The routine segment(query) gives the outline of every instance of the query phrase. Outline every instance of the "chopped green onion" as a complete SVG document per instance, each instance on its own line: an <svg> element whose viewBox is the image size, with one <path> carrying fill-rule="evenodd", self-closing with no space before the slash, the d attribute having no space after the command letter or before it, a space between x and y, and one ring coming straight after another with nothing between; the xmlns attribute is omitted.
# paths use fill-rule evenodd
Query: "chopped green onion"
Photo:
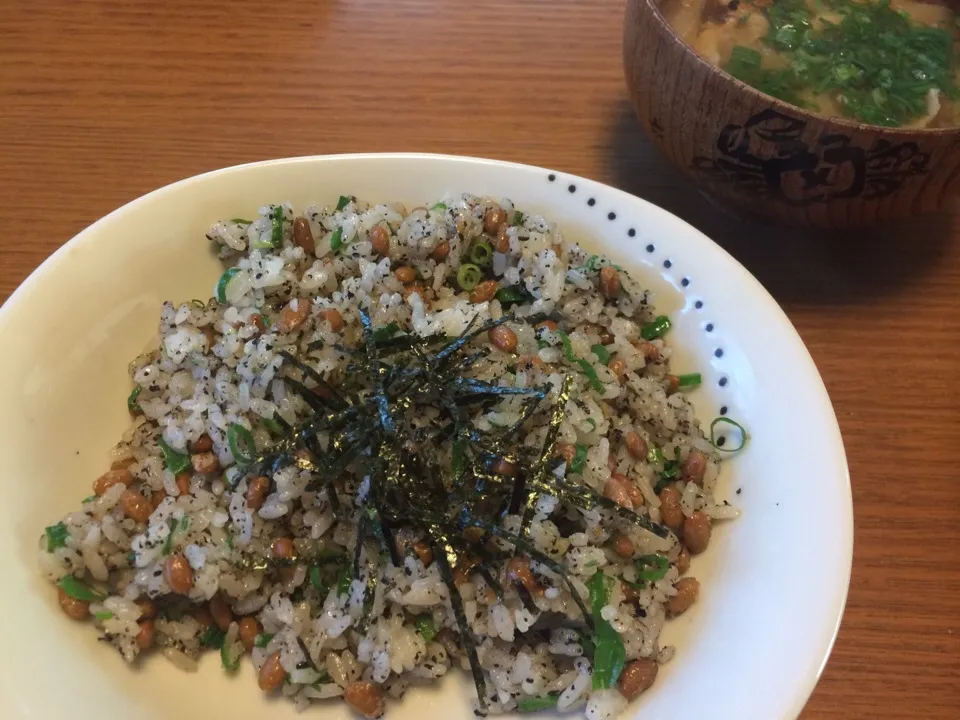
<svg viewBox="0 0 960 720"><path fill-rule="evenodd" d="M443 211L447 209L447 205L442 201L437 203L430 208L431 211L439 211L437 210Z"/></svg>
<svg viewBox="0 0 960 720"><path fill-rule="evenodd" d="M204 632L199 639L201 646L209 648L220 649L223 645L225 637L225 633L216 626L211 624Z"/></svg>
<svg viewBox="0 0 960 720"><path fill-rule="evenodd" d="M569 468L570 472L578 473L582 473L585 466L588 449L586 445L577 443L575 447L575 453Z"/></svg>
<svg viewBox="0 0 960 720"><path fill-rule="evenodd" d="M336 206L335 211L340 211L344 209L348 205L351 200L350 196L344 196L340 195Z"/></svg>
<svg viewBox="0 0 960 720"><path fill-rule="evenodd" d="M274 248L281 248L283 243L283 232L284 210L282 206L278 205L271 211L270 216L272 221L271 238L271 246Z"/></svg>
<svg viewBox="0 0 960 720"><path fill-rule="evenodd" d="M569 336L566 332L558 329L554 331L554 334L560 337L564 350L565 356L569 362L573 362L579 365L594 389L598 392L604 392L605 389L594 368L588 361L578 357L574 354Z"/></svg>
<svg viewBox="0 0 960 720"><path fill-rule="evenodd" d="M457 437L452 444L451 470L454 478L459 478L466 465L466 452L467 442L465 438L461 437Z"/></svg>
<svg viewBox="0 0 960 720"><path fill-rule="evenodd" d="M664 462L664 470L660 473L659 478L654 487L654 491L658 493L671 481L678 476L680 468L680 462L676 460L672 460Z"/></svg>
<svg viewBox="0 0 960 720"><path fill-rule="evenodd" d="M749 436L746 430L742 425L727 417L721 416L713 420L709 426L710 436L709 440L711 445L718 450L722 452L737 452L743 449L747 443ZM733 426L739 430L741 435L741 442L736 448L728 448L718 444L715 435L715 426L720 423L725 423Z"/></svg>
<svg viewBox="0 0 960 720"><path fill-rule="evenodd" d="M310 568L309 575L309 582L324 596L328 590L328 589L322 579L321 570L319 566L315 565Z"/></svg>
<svg viewBox="0 0 960 720"><path fill-rule="evenodd" d="M223 642L220 647L220 652L221 662L224 669L229 672L235 672L239 667L242 648L236 641L230 644ZM241 650L238 652L238 647Z"/></svg>
<svg viewBox="0 0 960 720"><path fill-rule="evenodd" d="M93 501L97 499L98 496L95 494L84 498L80 503L85 504Z"/></svg>
<svg viewBox="0 0 960 720"><path fill-rule="evenodd" d="M175 475L185 471L192 466L189 454L179 452L169 446L162 436L157 441L164 459L165 467Z"/></svg>
<svg viewBox="0 0 960 720"><path fill-rule="evenodd" d="M194 299L190 301L193 306L199 309L205 309L207 304L203 301L198 299Z"/></svg>
<svg viewBox="0 0 960 720"><path fill-rule="evenodd" d="M496 294L496 298L504 308L510 307L511 305L526 302L533 298L521 286L517 285L499 289Z"/></svg>
<svg viewBox="0 0 960 720"><path fill-rule="evenodd" d="M590 423L592 430L596 430L597 424L596 420L595 420L591 417L587 417L589 418L586 418L585 422Z"/></svg>
<svg viewBox="0 0 960 720"><path fill-rule="evenodd" d="M106 596L90 588L71 575L66 575L59 581L58 586L69 596L76 599L87 602L100 602L107 598Z"/></svg>
<svg viewBox="0 0 960 720"><path fill-rule="evenodd" d="M282 435L284 431L281 425L272 417L261 417L261 423L271 435L278 436Z"/></svg>
<svg viewBox="0 0 960 720"><path fill-rule="evenodd" d="M69 535L66 525L61 522L45 528L45 534L47 542L47 552L53 552L56 548L66 547L66 540Z"/></svg>
<svg viewBox="0 0 960 720"><path fill-rule="evenodd" d="M162 555L167 557L171 552L175 535L185 533L189 525L189 516L184 516L178 520L167 536L162 547Z"/></svg>
<svg viewBox="0 0 960 720"><path fill-rule="evenodd" d="M431 641L436 637L438 631L431 614L426 613L417 616L415 619L415 625L418 631L427 643Z"/></svg>
<svg viewBox="0 0 960 720"><path fill-rule="evenodd" d="M559 696L524 696L517 699L517 710L520 712L535 712L556 707L558 702Z"/></svg>
<svg viewBox="0 0 960 720"><path fill-rule="evenodd" d="M226 293L228 285L235 275L242 271L237 267L231 267L222 274L217 283L215 292L218 302L226 305L227 301Z"/></svg>
<svg viewBox="0 0 960 720"><path fill-rule="evenodd" d="M377 343L382 343L392 338L396 333L400 331L400 325L396 322L391 322L386 325L374 329L373 334L374 341Z"/></svg>
<svg viewBox="0 0 960 720"><path fill-rule="evenodd" d="M593 689L604 689L614 687L623 669L626 658L626 651L621 637L608 621L601 616L602 608L609 603L609 592L614 581L599 569L587 583L590 596L590 603L594 622L596 646L594 656Z"/></svg>
<svg viewBox="0 0 960 720"><path fill-rule="evenodd" d="M339 572L337 580L337 596L346 594L349 592L352 580L351 575L351 570L349 565L344 565Z"/></svg>
<svg viewBox="0 0 960 720"><path fill-rule="evenodd" d="M253 435L248 429L237 423L233 423L228 427L227 434L227 439L230 450L237 462L245 465L253 462L256 452L256 447Z"/></svg>
<svg viewBox="0 0 960 720"><path fill-rule="evenodd" d="M228 533L227 536L226 542L225 544L227 545L228 549L232 550L233 548L233 535Z"/></svg>
<svg viewBox="0 0 960 720"><path fill-rule="evenodd" d="M595 354L602 364L607 365L613 355L601 344L596 344L591 347L591 351Z"/></svg>
<svg viewBox="0 0 960 720"><path fill-rule="evenodd" d="M659 448L654 446L648 450L647 457L647 462L652 464L655 463L662 463L666 460L662 450Z"/></svg>
<svg viewBox="0 0 960 720"><path fill-rule="evenodd" d="M702 382L702 377L700 373L689 373L691 374L677 375L677 383L678 387L694 387L699 386Z"/></svg>
<svg viewBox="0 0 960 720"><path fill-rule="evenodd" d="M132 415L140 414L141 410L137 400L142 391L141 387L137 384L132 390L127 399L127 404L128 412Z"/></svg>
<svg viewBox="0 0 960 720"><path fill-rule="evenodd" d="M474 244L469 251L469 259L475 264L480 267L486 267L492 262L493 250L492 246L489 242L483 241Z"/></svg>
<svg viewBox="0 0 960 720"><path fill-rule="evenodd" d="M668 316L662 315L657 317L651 322L642 327L640 333L642 338L649 341L661 337L671 328L672 324Z"/></svg>
<svg viewBox="0 0 960 720"><path fill-rule="evenodd" d="M275 635L272 633L261 633L256 636L256 638L254 642L254 646L260 648L265 648Z"/></svg>
<svg viewBox="0 0 960 720"><path fill-rule="evenodd" d="M94 613L94 617L98 620L102 622L110 619L114 617L113 613L109 611L98 612Z"/></svg>
<svg viewBox="0 0 960 720"><path fill-rule="evenodd" d="M544 340L539 340L538 339L537 344L538 349L544 349L551 346L550 345L550 344Z"/></svg>
<svg viewBox="0 0 960 720"><path fill-rule="evenodd" d="M229 221L236 224L244 224L248 225L252 224L253 221L241 218L233 218Z"/></svg>
<svg viewBox="0 0 960 720"><path fill-rule="evenodd" d="M343 233L342 227L340 227L335 230L331 236L330 244L332 252L337 252L343 245L342 237Z"/></svg>
<svg viewBox="0 0 960 720"><path fill-rule="evenodd" d="M636 558L637 574L640 580L646 582L654 582L660 580L667 574L670 566L670 562L665 556L658 554L648 554Z"/></svg>
<svg viewBox="0 0 960 720"><path fill-rule="evenodd" d="M483 276L483 274L479 267L473 264L466 263L460 266L458 270L456 279L459 286L462 290L469 291L476 287Z"/></svg>
<svg viewBox="0 0 960 720"><path fill-rule="evenodd" d="M512 222L512 226L519 226L523 224L524 220L524 214L520 211L515 211L513 215Z"/></svg>

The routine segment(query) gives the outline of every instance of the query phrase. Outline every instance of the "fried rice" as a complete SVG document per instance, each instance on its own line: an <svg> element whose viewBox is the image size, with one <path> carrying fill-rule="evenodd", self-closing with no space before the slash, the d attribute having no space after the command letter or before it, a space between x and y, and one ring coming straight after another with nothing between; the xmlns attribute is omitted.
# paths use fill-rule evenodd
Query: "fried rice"
<svg viewBox="0 0 960 720"><path fill-rule="evenodd" d="M339 697L367 716L379 716L412 685L436 681L455 666L475 673L477 713L583 708L590 719L613 717L654 680L675 649L659 642L663 623L695 602L700 585L687 573L690 555L705 549L713 521L734 518L737 510L714 497L721 456L702 430L684 390L698 378L670 374L669 320L655 313L650 292L612 262L565 241L556 226L505 201L462 194L414 209L342 197L335 206L312 206L297 215L289 204L265 206L255 218L215 222L206 237L226 268L210 299L162 305L157 345L130 364L132 420L88 499L41 536L39 560L67 615L90 623L130 663L143 652L158 652L188 671L202 652L218 650L228 673L249 653L263 689L280 693L301 708Z"/></svg>

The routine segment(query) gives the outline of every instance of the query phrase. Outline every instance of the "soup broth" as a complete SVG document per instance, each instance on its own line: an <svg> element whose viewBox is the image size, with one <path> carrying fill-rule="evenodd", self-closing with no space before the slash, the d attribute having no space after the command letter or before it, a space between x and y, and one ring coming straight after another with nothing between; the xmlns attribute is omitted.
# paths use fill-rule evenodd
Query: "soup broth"
<svg viewBox="0 0 960 720"><path fill-rule="evenodd" d="M960 126L960 78L957 61L960 44L957 13L943 1L897 0L665 0L664 15L680 36L708 61L755 88L784 101L825 115L845 117L871 124L894 127L929 128Z"/></svg>

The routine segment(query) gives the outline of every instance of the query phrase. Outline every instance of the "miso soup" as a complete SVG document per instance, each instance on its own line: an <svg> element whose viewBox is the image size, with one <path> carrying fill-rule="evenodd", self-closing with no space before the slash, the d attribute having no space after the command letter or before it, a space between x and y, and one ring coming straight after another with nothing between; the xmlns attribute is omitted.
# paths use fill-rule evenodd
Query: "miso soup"
<svg viewBox="0 0 960 720"><path fill-rule="evenodd" d="M683 40L710 62L753 87L786 102L826 115L844 117L870 124L895 127L928 128L960 126L960 97L957 60L960 44L957 13L943 1L897 0L664 0L663 14Z"/></svg>

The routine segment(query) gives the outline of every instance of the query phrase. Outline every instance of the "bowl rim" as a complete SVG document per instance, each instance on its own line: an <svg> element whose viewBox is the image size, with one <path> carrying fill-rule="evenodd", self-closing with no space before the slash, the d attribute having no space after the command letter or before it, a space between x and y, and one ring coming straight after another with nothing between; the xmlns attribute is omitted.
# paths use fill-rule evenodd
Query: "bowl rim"
<svg viewBox="0 0 960 720"><path fill-rule="evenodd" d="M660 9L661 5L672 0L629 0L630 5L639 6L653 14L659 31L666 34L674 44L679 45L683 52L692 57L698 64L714 74L722 76L725 81L737 88L740 92L751 96L757 100L768 102L777 110L785 110L798 115L816 120L824 124L830 124L863 133L891 135L903 139L917 136L930 137L951 137L960 135L960 126L943 128L918 128L890 127L866 123L838 116L827 115L805 109L767 94L736 78L720 67L708 61L681 38L663 15ZM625 23L624 32L628 29Z"/></svg>
<svg viewBox="0 0 960 720"><path fill-rule="evenodd" d="M630 203L639 203L666 215L712 246L710 252L716 252L741 271L740 281L768 299L772 310L783 324L791 330L803 360L819 383L823 399L832 418L835 435L834 441L840 450L836 473L843 483L838 489L843 503L837 509L846 517L838 541L842 587L836 588L830 614L824 613L823 629L830 632L820 649L818 666L798 679L783 708L785 717L799 715L808 701L820 679L835 645L849 596L855 532L849 466L839 426L827 389L809 351L783 309L757 279L733 256L703 233L678 216L651 202L604 183L573 174L527 164L461 155L409 152L387 152L383 153L352 153L300 156L262 160L216 169L175 181L128 201L84 228L47 257L14 291L0 307L0 336L12 314L20 311L21 300L74 250L98 236L102 226L107 225L149 203L155 198L169 192L240 171L277 166L321 163L325 161L354 161L403 160L463 163L499 167L506 170L535 171L594 187Z"/></svg>

